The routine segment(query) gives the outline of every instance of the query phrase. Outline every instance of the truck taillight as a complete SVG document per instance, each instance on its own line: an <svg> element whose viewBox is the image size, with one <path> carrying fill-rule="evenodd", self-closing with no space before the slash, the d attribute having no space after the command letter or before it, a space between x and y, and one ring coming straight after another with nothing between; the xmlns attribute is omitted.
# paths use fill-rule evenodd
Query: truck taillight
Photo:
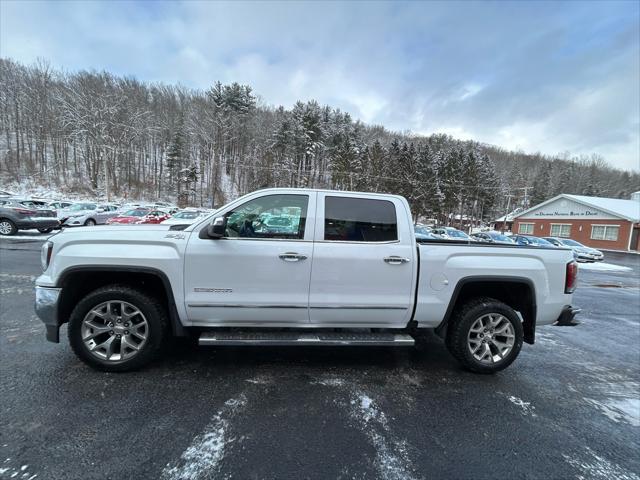
<svg viewBox="0 0 640 480"><path fill-rule="evenodd" d="M566 294L570 294L574 292L576 288L577 284L578 268L578 264L575 262L569 262L566 266L565 291Z"/></svg>

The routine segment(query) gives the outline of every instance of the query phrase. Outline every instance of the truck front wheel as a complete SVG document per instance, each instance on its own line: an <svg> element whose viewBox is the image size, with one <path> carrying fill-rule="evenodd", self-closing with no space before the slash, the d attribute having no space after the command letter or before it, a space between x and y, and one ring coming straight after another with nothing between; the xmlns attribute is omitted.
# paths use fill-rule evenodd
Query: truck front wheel
<svg viewBox="0 0 640 480"><path fill-rule="evenodd" d="M71 347L79 358L92 367L98 370L116 372L133 370L141 367L153 359L161 349L168 334L168 320L166 312L158 300L139 290L124 285L110 285L98 289L90 293L81 300L74 309L69 319L68 334Z"/></svg>
<svg viewBox="0 0 640 480"><path fill-rule="evenodd" d="M489 298L476 298L465 303L455 311L449 323L446 344L451 354L468 370L479 373L494 373L508 367L517 357L521 349L523 341L523 329L521 319L514 310L503 302Z"/></svg>

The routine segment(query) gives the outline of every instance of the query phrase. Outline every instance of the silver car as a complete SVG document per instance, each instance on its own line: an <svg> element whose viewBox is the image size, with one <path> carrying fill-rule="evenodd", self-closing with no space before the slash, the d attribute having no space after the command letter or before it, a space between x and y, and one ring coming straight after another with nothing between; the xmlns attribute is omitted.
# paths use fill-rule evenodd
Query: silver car
<svg viewBox="0 0 640 480"><path fill-rule="evenodd" d="M100 204L85 202L79 202L59 211L58 216L61 226L90 226L100 224L105 224L108 219L117 216L118 212L118 208L114 205L104 204Z"/></svg>
<svg viewBox="0 0 640 480"><path fill-rule="evenodd" d="M36 229L42 233L50 233L54 228L58 227L59 223L54 210L36 208L30 200L26 200L7 198L0 198L0 235L5 236L15 235L19 230Z"/></svg>
<svg viewBox="0 0 640 480"><path fill-rule="evenodd" d="M604 257L604 254L598 250L584 245L574 240L565 238L553 237L543 237L548 241L557 246L570 247L573 251L575 260L579 262L593 262L602 261Z"/></svg>

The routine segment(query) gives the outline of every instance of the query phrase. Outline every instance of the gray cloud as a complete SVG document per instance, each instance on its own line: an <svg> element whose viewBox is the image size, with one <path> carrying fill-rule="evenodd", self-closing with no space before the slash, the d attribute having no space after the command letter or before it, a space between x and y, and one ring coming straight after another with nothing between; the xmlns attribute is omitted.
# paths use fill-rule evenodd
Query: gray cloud
<svg viewBox="0 0 640 480"><path fill-rule="evenodd" d="M640 8L637 2L565 2L502 2L316 3L126 2L41 3L4 1L0 5L0 54L28 63L41 56L66 69L104 69L153 81L179 82L184 85L207 89L215 80L247 82L269 103L290 106L297 100L315 99L350 112L354 117L399 131L410 130L420 133L444 132L510 148L547 153L600 154L616 167L640 170L640 95Z"/></svg>

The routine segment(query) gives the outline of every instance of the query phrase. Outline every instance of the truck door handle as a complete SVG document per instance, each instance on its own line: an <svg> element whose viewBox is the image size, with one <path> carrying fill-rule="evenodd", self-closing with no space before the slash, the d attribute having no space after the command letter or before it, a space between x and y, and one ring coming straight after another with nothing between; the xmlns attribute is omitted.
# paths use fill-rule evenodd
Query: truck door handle
<svg viewBox="0 0 640 480"><path fill-rule="evenodd" d="M390 256L383 258L384 262L389 263L387 264L397 265L410 262L410 259L408 258L397 256Z"/></svg>
<svg viewBox="0 0 640 480"><path fill-rule="evenodd" d="M297 252L287 252L279 254L279 258L285 261L290 262L296 262L298 261L307 259L307 256L302 254L298 254Z"/></svg>

